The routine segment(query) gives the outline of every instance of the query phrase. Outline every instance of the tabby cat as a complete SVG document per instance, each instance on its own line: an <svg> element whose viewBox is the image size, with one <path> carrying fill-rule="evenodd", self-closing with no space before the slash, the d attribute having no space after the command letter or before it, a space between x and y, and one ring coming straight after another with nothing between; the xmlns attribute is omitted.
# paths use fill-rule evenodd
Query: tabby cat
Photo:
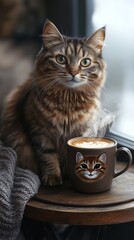
<svg viewBox="0 0 134 240"><path fill-rule="evenodd" d="M43 38L43 45L37 57L34 69L29 79L11 93L7 100L3 117L2 138L5 144L10 146L17 151L18 163L19 167L30 169L41 177L43 184L51 186L61 184L63 175L66 175L66 167L67 163L66 154L66 141L71 138L82 135L95 123L100 106L100 99L99 101L100 92L105 80L105 65L102 56L102 49L105 37L105 28L102 28L97 31L89 38L75 39L61 35L61 34L54 24L48 20L44 26L42 38Z"/></svg>
<svg viewBox="0 0 134 240"><path fill-rule="evenodd" d="M107 154L103 153L98 156L90 156L86 155L86 156L83 155L79 152L77 152L76 157L76 162L75 171L77 175L82 181L89 182L93 180L97 180L103 177L105 173L106 167L106 155Z"/></svg>

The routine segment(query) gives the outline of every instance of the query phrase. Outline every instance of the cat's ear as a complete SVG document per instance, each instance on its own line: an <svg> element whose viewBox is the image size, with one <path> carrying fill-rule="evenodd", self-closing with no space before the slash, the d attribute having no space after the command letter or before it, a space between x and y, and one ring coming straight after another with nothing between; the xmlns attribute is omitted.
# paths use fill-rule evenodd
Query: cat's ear
<svg viewBox="0 0 134 240"><path fill-rule="evenodd" d="M47 20L44 25L42 35L44 43L45 46L50 47L54 44L58 44L59 42L63 41L63 37L62 35L57 28L51 21Z"/></svg>
<svg viewBox="0 0 134 240"><path fill-rule="evenodd" d="M105 27L101 27L103 28L98 29L91 37L86 40L86 43L96 51L99 56L101 54L104 43L105 37Z"/></svg>
<svg viewBox="0 0 134 240"><path fill-rule="evenodd" d="M103 161L105 164L106 160L106 153L101 153L103 154L99 155L99 160Z"/></svg>
<svg viewBox="0 0 134 240"><path fill-rule="evenodd" d="M83 155L79 152L77 152L76 155L76 162L78 162L82 160L83 160Z"/></svg>

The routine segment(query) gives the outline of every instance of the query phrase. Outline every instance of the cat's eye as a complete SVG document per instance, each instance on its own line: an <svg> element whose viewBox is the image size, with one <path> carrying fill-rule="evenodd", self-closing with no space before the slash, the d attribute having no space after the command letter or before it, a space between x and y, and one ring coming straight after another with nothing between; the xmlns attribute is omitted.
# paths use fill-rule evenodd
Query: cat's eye
<svg viewBox="0 0 134 240"><path fill-rule="evenodd" d="M95 163L94 169L99 169L101 165L98 163L96 165Z"/></svg>
<svg viewBox="0 0 134 240"><path fill-rule="evenodd" d="M84 169L87 169L87 165L83 163L82 165L81 163L81 167Z"/></svg>
<svg viewBox="0 0 134 240"><path fill-rule="evenodd" d="M67 62L67 60L65 56L61 54L60 54L56 56L56 61L60 64L66 64Z"/></svg>
<svg viewBox="0 0 134 240"><path fill-rule="evenodd" d="M91 60L88 58L83 58L80 63L82 67L87 67L91 64Z"/></svg>

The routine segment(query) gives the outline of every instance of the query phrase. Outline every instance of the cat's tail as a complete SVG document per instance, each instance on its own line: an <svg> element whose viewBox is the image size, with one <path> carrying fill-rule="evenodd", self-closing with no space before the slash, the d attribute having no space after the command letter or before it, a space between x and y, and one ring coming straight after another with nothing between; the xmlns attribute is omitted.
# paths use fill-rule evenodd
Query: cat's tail
<svg viewBox="0 0 134 240"><path fill-rule="evenodd" d="M35 157L34 156L32 145L29 137L25 120L25 107L27 100L29 92L30 93L29 88L30 90L30 79L29 81L25 83L21 86L16 89L8 96L2 118L1 133L0 132L1 138L1 139L6 145L11 147L16 151L17 155L17 163L20 167L29 169L34 172L38 174L38 169Z"/></svg>

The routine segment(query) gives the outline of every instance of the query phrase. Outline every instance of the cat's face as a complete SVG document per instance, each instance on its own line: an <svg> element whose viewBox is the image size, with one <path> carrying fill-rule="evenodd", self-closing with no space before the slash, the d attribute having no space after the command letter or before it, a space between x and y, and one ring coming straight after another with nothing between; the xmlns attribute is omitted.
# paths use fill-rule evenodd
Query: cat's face
<svg viewBox="0 0 134 240"><path fill-rule="evenodd" d="M105 28L101 28L96 32L90 38L78 39L74 39L63 36L58 30L53 23L49 21L44 25L43 36L43 47L39 55L37 62L37 66L41 76L44 77L44 81L47 81L49 85L51 82L51 87L56 86L54 85L60 86L59 85L65 88L76 88L88 86L94 94L94 89L103 85L104 81L103 73L104 65L103 61L101 57L102 49L105 37Z"/></svg>
<svg viewBox="0 0 134 240"><path fill-rule="evenodd" d="M89 182L93 180L97 180L104 176L106 168L106 154L104 153L98 156L87 156L89 155L84 156L79 152L77 152L76 157L76 162L75 171L77 175L82 181Z"/></svg>

